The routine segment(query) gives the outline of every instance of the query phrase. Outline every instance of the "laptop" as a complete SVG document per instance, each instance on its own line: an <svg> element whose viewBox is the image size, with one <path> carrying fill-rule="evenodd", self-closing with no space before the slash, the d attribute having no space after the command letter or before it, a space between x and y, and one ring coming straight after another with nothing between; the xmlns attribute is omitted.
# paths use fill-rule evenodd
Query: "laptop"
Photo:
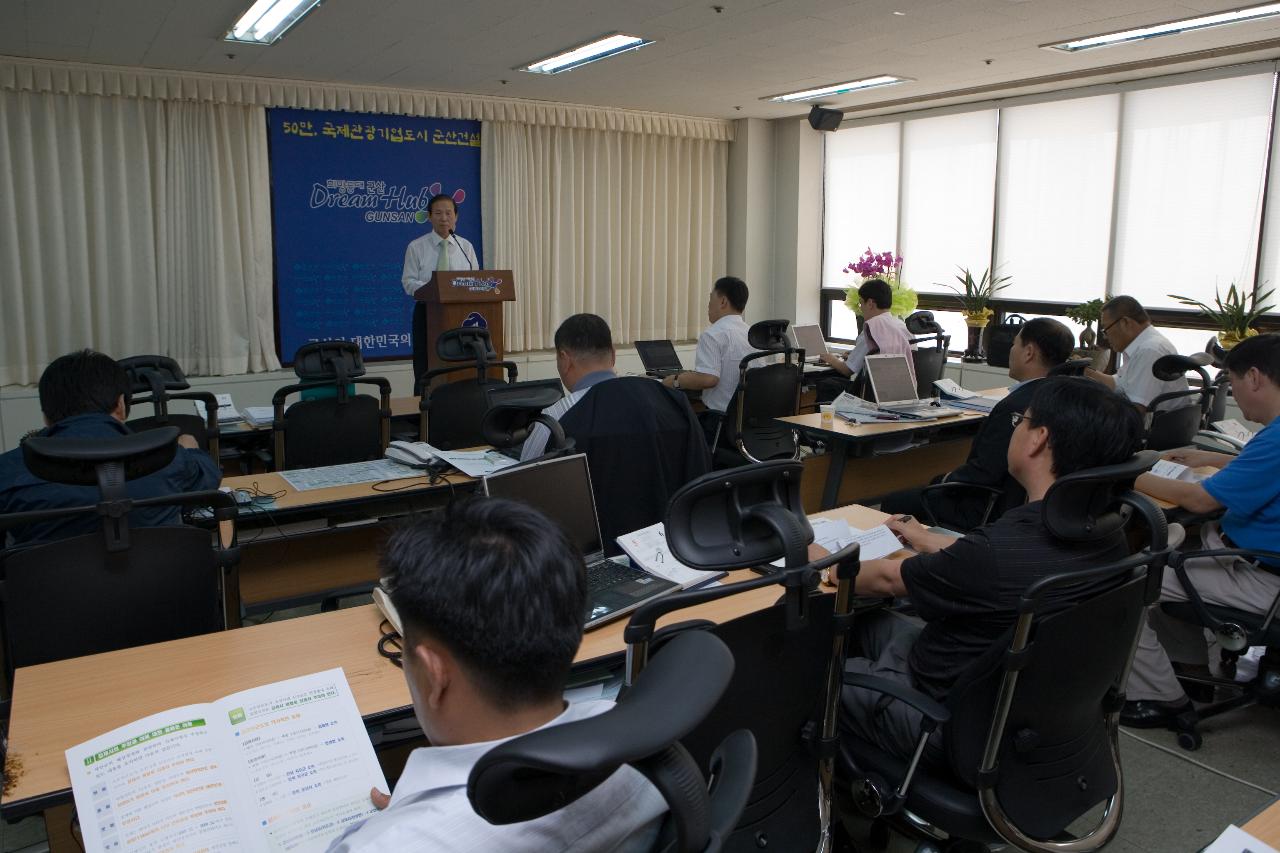
<svg viewBox="0 0 1280 853"><path fill-rule="evenodd" d="M941 406L931 399L922 400L918 398L915 378L906 356L898 354L867 356L865 362L867 373L878 409L890 413L913 418L928 419L957 416L963 413L961 409Z"/></svg>
<svg viewBox="0 0 1280 853"><path fill-rule="evenodd" d="M678 590L678 585L618 560L605 558L586 456L578 454L520 466L484 477L483 486L485 495L518 501L537 509L559 525L584 556L587 567L588 599L584 620L585 629L591 629L628 613L646 602Z"/></svg>
<svg viewBox="0 0 1280 853"><path fill-rule="evenodd" d="M799 325L792 328L793 335L797 346L805 351L807 363L822 363L820 356L829 352L824 338L821 331L821 327L817 325Z"/></svg>
<svg viewBox="0 0 1280 853"><path fill-rule="evenodd" d="M662 377L680 372L684 369L673 344L670 340L647 340L635 342L635 347L645 369L646 375Z"/></svg>

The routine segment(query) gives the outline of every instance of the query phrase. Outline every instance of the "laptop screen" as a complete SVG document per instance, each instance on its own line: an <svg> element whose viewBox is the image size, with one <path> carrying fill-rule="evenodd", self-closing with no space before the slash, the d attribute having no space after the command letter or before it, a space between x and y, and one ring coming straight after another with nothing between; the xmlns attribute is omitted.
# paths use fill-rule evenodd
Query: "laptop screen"
<svg viewBox="0 0 1280 853"><path fill-rule="evenodd" d="M586 456L578 454L529 465L523 465L484 477L484 489L487 496L518 501L537 509L561 527L571 542L586 556L601 553L602 547Z"/></svg>
<svg viewBox="0 0 1280 853"><path fill-rule="evenodd" d="M866 358L866 366L874 394L877 402L890 402L917 399L916 384L906 357L902 355L873 355Z"/></svg>
<svg viewBox="0 0 1280 853"><path fill-rule="evenodd" d="M816 325L793 326L793 330L798 347L804 349L806 358L811 358L828 352L820 327Z"/></svg>
<svg viewBox="0 0 1280 853"><path fill-rule="evenodd" d="M672 342L668 340L653 340L651 341L636 341L635 346L642 363L646 370L682 370L682 364Z"/></svg>

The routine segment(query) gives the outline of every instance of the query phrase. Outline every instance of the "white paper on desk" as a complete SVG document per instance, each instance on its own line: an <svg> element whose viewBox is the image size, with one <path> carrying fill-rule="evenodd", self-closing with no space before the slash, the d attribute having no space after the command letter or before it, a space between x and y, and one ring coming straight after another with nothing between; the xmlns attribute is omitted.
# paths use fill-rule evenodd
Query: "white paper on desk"
<svg viewBox="0 0 1280 853"><path fill-rule="evenodd" d="M852 529L852 538L861 545L859 560L867 560L883 558L905 547L897 537L886 525L882 524L866 530Z"/></svg>
<svg viewBox="0 0 1280 853"><path fill-rule="evenodd" d="M423 473L388 459L375 460L279 472L281 476L294 490L303 491L356 484L417 478L423 477Z"/></svg>
<svg viewBox="0 0 1280 853"><path fill-rule="evenodd" d="M1156 462L1150 471L1153 475L1163 478L1188 482L1199 482L1205 478L1203 475L1184 465L1163 459Z"/></svg>
<svg viewBox="0 0 1280 853"><path fill-rule="evenodd" d="M1212 422L1211 426L1220 432L1243 443L1247 443L1255 434L1236 419L1227 419L1222 421Z"/></svg>
<svg viewBox="0 0 1280 853"><path fill-rule="evenodd" d="M65 751L86 851L246 848L255 851L323 851L345 827L374 813L368 790L388 788L341 668L247 690L207 704L182 707L147 717Z"/></svg>
<svg viewBox="0 0 1280 853"><path fill-rule="evenodd" d="M274 419L274 406L248 406L243 409L242 412L246 421L254 426L270 425Z"/></svg>
<svg viewBox="0 0 1280 853"><path fill-rule="evenodd" d="M634 564L649 573L678 584L682 590L705 585L726 576L727 572L702 571L691 568L679 562L671 552L667 543L663 523L659 522L648 527L617 537L616 541Z"/></svg>
<svg viewBox="0 0 1280 853"><path fill-rule="evenodd" d="M445 451L426 445L430 453L470 476L480 478L517 464L518 461L494 450L458 451Z"/></svg>
<svg viewBox="0 0 1280 853"><path fill-rule="evenodd" d="M1211 844L1202 851L1202 853L1280 853L1274 848L1234 825L1231 825Z"/></svg>
<svg viewBox="0 0 1280 853"><path fill-rule="evenodd" d="M810 517L809 521L813 530L816 544L830 552L834 553L845 547L853 541L853 528L843 519L824 517L816 518Z"/></svg>
<svg viewBox="0 0 1280 853"><path fill-rule="evenodd" d="M214 395L218 404L217 419L218 423L233 423L243 420L241 413L236 409L230 393L219 393ZM208 417L206 406L202 401L196 401L194 406L204 419Z"/></svg>

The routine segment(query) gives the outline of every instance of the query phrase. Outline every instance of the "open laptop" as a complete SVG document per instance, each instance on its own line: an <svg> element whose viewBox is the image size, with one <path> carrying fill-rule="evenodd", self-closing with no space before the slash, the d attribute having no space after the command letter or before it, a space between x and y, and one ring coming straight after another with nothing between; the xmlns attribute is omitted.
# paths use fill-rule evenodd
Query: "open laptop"
<svg viewBox="0 0 1280 853"><path fill-rule="evenodd" d="M821 363L821 355L829 353L820 325L798 325L791 328L797 346L805 351L806 362L816 364Z"/></svg>
<svg viewBox="0 0 1280 853"><path fill-rule="evenodd" d="M678 585L617 560L605 558L586 456L578 454L520 466L487 476L482 480L486 496L515 500L535 508L559 525L584 556L587 567L588 599L584 622L586 628L590 629L630 612L646 602L678 590Z"/></svg>
<svg viewBox="0 0 1280 853"><path fill-rule="evenodd" d="M644 340L635 342L635 347L645 369L646 374L650 376L662 377L680 372L684 369L673 344L670 340Z"/></svg>
<svg viewBox="0 0 1280 853"><path fill-rule="evenodd" d="M877 406L882 411L909 417L928 419L957 416L963 413L961 409L941 406L931 399L922 400L918 398L914 374L906 356L898 354L888 355L869 355L865 361L866 369Z"/></svg>

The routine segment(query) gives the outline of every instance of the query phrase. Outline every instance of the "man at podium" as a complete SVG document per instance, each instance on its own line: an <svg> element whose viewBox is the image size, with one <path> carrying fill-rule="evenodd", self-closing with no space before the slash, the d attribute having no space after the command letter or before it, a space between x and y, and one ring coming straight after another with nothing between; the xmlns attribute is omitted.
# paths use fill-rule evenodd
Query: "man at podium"
<svg viewBox="0 0 1280 853"><path fill-rule="evenodd" d="M454 199L447 194L436 194L428 202L428 215L433 230L409 243L406 251L402 276L402 285L406 293L411 296L428 281L434 271L477 269L482 268L471 243L455 233L458 213ZM426 304L416 301L411 326L415 390L428 367L428 355L431 344L427 339Z"/></svg>

